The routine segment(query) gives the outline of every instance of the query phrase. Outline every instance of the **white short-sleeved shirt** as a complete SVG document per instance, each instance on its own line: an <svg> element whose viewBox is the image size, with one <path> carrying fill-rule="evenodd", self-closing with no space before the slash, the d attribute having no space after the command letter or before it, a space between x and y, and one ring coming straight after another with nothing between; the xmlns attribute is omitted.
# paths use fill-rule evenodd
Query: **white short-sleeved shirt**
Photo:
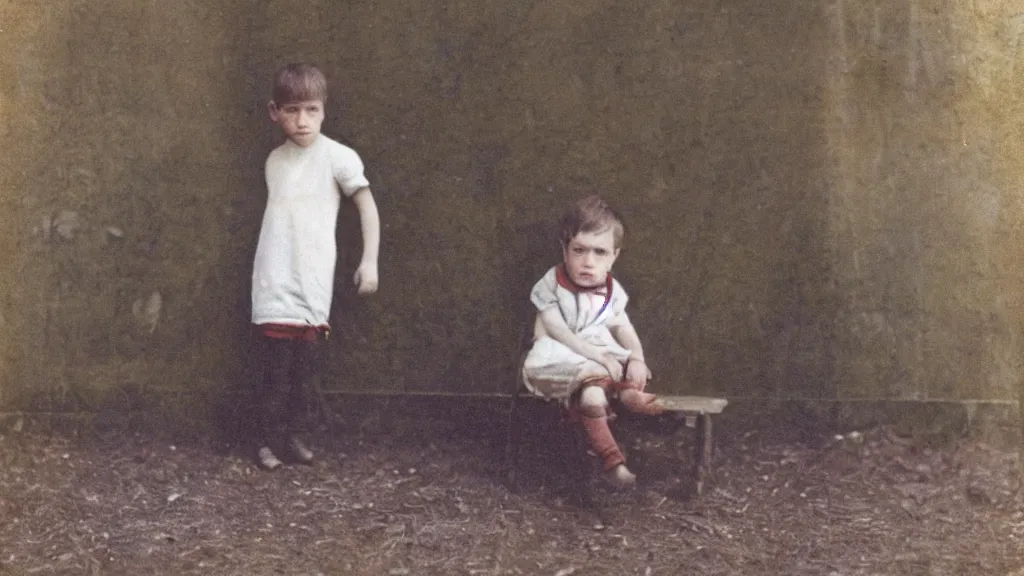
<svg viewBox="0 0 1024 576"><path fill-rule="evenodd" d="M578 334L585 329L598 326L611 327L630 322L625 310L629 298L621 284L609 274L606 284L595 292L602 297L594 298L595 291L582 291L573 285L567 274L562 267L556 266L549 269L546 273L534 286L530 294L531 301L540 313L556 305L571 331Z"/></svg>
<svg viewBox="0 0 1024 576"><path fill-rule="evenodd" d="M320 134L310 147L302 147L289 140L270 153L265 170L268 197L254 261L252 281L252 324L281 323L319 326L327 324L331 305L336 261L336 226L341 197L339 191L347 196L368 185L362 162L356 151Z"/></svg>

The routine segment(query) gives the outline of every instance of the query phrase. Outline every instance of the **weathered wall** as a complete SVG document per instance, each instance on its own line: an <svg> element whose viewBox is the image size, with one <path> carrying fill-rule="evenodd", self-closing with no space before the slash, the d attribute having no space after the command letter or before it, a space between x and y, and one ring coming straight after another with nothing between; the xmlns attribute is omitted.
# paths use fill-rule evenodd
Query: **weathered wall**
<svg viewBox="0 0 1024 576"><path fill-rule="evenodd" d="M559 255L552 225L567 202L585 192L599 190L622 209L630 227L617 272L633 296L633 313L663 390L722 394L734 399L859 399L1016 401L1020 385L1021 269L1017 262L1022 167L1019 47L1023 22L1007 0L966 8L955 2L760 1L513 3L492 0L342 5L327 0L158 4L128 0L34 2L21 0L1 6L0 139L8 152L0 159L2 306L0 317L0 409L94 408L129 389L197 414L244 374L249 266L263 204L262 160L279 139L264 114L270 74L284 62L307 59L323 67L333 85L325 131L362 152L383 217L382 292L367 301L354 296L348 279L359 252L357 219L349 206L341 217L342 254L326 382L333 390L497 393L508 388L528 305L528 288ZM139 312L154 291L163 298L155 328Z"/></svg>
<svg viewBox="0 0 1024 576"><path fill-rule="evenodd" d="M248 166L236 151L236 135L251 121L238 102L246 97L245 28L239 28L240 4L226 1L215 4L64 0L4 2L2 12L0 90L4 153L0 159L3 209L3 320L5 368L0 383L0 405L42 411L98 407L111 390L130 387L186 406L218 385L224 367L235 361L225 353L241 332L233 324L239 286L225 221ZM155 291L163 297L156 329L137 321L132 304L147 301Z"/></svg>
<svg viewBox="0 0 1024 576"><path fill-rule="evenodd" d="M830 64L830 150L837 164L829 212L837 296L841 304L836 317L836 395L845 399L887 398L909 400L1001 401L1016 402L1021 386L1022 265L1021 258L1023 156L1021 90L1024 86L1021 64L1024 12L1013 2L966 3L951 1L891 3L837 1L829 9L833 53Z"/></svg>
<svg viewBox="0 0 1024 576"><path fill-rule="evenodd" d="M649 342L649 353L666 389L745 395L820 395L829 384L832 315L825 249L827 174L823 120L827 28L819 8L809 3L650 2L637 5L477 1L397 5L390 12L367 7L344 11L314 9L313 30L300 28L306 14L272 20L253 43L257 69L270 70L288 60L307 59L321 63L340 88L342 102L328 106L334 131L343 134L374 166L384 222L383 292L367 307L343 297L356 322L341 327L365 331L368 343L344 335L333 366L336 386L364 390L499 391L508 387L531 285L559 255L552 227L564 205L582 193L598 189L623 209L631 224L619 271L634 299L634 319ZM285 15L290 2L276 2L267 11Z"/></svg>

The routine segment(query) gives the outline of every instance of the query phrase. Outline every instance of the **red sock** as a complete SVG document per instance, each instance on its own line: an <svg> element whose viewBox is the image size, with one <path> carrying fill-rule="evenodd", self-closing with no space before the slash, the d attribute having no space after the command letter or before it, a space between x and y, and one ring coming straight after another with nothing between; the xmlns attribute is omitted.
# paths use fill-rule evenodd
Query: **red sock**
<svg viewBox="0 0 1024 576"><path fill-rule="evenodd" d="M592 448L604 462L604 470L610 470L620 464L625 464L625 458L613 436L608 425L608 420L606 416L597 417L583 416L581 419Z"/></svg>

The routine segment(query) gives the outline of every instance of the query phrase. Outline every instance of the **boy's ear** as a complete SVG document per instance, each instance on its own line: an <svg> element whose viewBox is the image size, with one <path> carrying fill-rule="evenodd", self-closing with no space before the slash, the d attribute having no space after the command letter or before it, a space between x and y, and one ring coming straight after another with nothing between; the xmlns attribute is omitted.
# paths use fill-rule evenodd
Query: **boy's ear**
<svg viewBox="0 0 1024 576"><path fill-rule="evenodd" d="M268 110L271 120L276 123L279 122L278 111L278 107L274 101L270 101L268 104Z"/></svg>

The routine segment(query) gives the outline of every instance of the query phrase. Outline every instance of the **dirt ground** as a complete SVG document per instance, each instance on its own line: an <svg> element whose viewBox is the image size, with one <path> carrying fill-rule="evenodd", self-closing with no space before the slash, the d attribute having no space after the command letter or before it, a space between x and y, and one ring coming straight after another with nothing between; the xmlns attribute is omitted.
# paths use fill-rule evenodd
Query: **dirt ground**
<svg viewBox="0 0 1024 576"><path fill-rule="evenodd" d="M718 435L714 482L701 498L693 498L689 477L692 431L667 418L641 424L622 418L616 426L641 483L631 493L611 493L596 480L592 484L593 507L581 507L562 464L567 461L560 423L539 413L527 417L540 423L524 438L514 487L501 472L504 434L500 416L474 420L432 409L401 417L376 410L353 411L330 430L321 425L312 435L319 458L313 467L289 466L271 473L256 470L242 447L210 438L172 439L158 434L114 430L72 433L16 422L0 436L0 574L418 575L422 574L519 575L745 575L1024 575L1024 513L1016 453L965 439L941 447L897 436L887 429L788 438L769 430L721 430Z"/></svg>

